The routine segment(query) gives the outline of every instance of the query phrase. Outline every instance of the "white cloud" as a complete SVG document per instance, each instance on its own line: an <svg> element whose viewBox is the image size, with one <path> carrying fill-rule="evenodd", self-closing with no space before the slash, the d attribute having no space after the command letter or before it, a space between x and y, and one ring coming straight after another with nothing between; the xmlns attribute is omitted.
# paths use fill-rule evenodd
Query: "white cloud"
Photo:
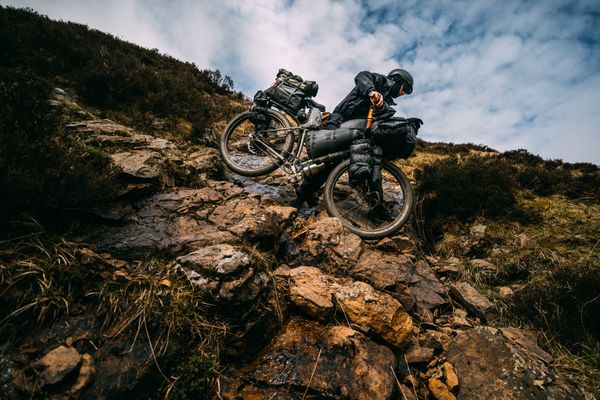
<svg viewBox="0 0 600 400"><path fill-rule="evenodd" d="M600 120L597 106L600 102L599 5L597 1L494 2L484 1L417 1L379 0L367 2L356 0L301 0L278 2L267 0L175 1L109 0L98 2L24 0L0 1L4 4L30 7L53 18L78 21L147 47L155 48L204 68L217 68L234 79L237 87L249 95L269 85L280 66L320 83L318 100L332 109L352 87L355 74L364 69L385 73L399 65L408 69L416 79L414 95L399 99L398 113L420 116L426 121L421 133L423 139L486 144L500 150L523 148L546 157L600 163Z"/></svg>

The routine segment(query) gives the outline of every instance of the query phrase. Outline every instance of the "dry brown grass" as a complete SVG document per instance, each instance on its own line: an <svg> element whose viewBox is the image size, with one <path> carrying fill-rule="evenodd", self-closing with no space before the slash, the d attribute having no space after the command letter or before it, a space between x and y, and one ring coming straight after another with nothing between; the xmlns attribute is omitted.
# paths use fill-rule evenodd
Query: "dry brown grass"
<svg viewBox="0 0 600 400"><path fill-rule="evenodd" d="M22 323L29 324L35 321L40 324L47 320L55 318L63 313L68 313L71 305L82 286L83 281L87 273L79 264L76 256L77 246L61 238L57 239L49 239L40 234L33 233L14 239L0 242L0 311L0 332L15 326L12 324Z"/></svg>
<svg viewBox="0 0 600 400"><path fill-rule="evenodd" d="M541 216L537 223L522 224L517 221L488 220L484 222L488 229L481 245L485 256L495 265L494 269L482 269L471 265L468 258L463 258L464 269L458 278L470 282L496 303L502 317L498 324L505 325L522 325L541 332L541 345L552 354L559 373L579 383L591 393L600 395L597 384L600 380L600 333L597 322L600 317L600 205L571 200L561 196L537 197L528 194L518 200ZM447 256L460 249L461 236L467 234L458 223L453 231L447 232L441 244ZM511 298L501 298L498 294L498 286L511 286L516 293Z"/></svg>
<svg viewBox="0 0 600 400"><path fill-rule="evenodd" d="M227 330L226 324L214 321L209 315L210 304L206 303L201 293L191 285L181 270L173 264L165 263L155 260L138 264L130 273L121 275L121 279L104 282L97 292L89 293L99 298L99 315L104 316L104 327L109 337L115 337L128 330L135 331L136 335L147 330L150 325L153 334L154 352L160 357L167 349L170 339L175 335L185 334L206 343L218 354L219 348L219 339L223 337Z"/></svg>

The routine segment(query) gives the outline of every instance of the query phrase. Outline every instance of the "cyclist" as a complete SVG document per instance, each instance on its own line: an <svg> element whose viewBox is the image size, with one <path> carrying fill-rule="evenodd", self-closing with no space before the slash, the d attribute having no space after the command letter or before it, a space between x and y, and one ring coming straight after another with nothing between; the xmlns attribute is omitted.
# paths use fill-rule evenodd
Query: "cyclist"
<svg viewBox="0 0 600 400"><path fill-rule="evenodd" d="M411 94L413 89L413 78L410 73L403 69L393 69L387 76L367 71L360 72L355 78L355 86L350 92L334 109L324 129L337 129L342 122L353 119L365 118L372 103L381 108L385 103L389 105L396 105L393 99L406 94ZM301 186L296 191L297 197L291 202L294 207L299 208L306 202L309 206L313 206L319 201L315 193L323 184L332 169L326 169L316 175L305 179Z"/></svg>

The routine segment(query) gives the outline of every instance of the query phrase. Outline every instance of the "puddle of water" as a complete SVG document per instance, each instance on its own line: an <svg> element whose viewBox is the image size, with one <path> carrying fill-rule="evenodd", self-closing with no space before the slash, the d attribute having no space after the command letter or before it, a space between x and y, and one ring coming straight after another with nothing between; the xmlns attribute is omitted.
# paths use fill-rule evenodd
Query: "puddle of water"
<svg viewBox="0 0 600 400"><path fill-rule="evenodd" d="M245 184L244 192L258 194L262 196L268 195L272 198L280 198L281 196L279 189L273 186L256 182L251 182L246 186Z"/></svg>

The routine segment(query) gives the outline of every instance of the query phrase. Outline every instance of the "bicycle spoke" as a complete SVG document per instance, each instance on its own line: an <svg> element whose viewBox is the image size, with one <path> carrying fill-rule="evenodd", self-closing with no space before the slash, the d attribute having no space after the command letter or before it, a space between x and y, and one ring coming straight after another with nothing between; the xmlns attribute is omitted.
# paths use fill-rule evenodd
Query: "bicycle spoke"
<svg viewBox="0 0 600 400"><path fill-rule="evenodd" d="M326 183L326 204L329 214L339 218L353 232L360 236L377 239L392 233L406 222L409 215L412 192L408 181L402 172L398 169L385 164L379 189L370 187L358 188L349 185L347 176L349 165L349 160L334 169L333 181Z"/></svg>
<svg viewBox="0 0 600 400"><path fill-rule="evenodd" d="M293 145L293 132L283 115L269 111L269 121L265 124L256 125L251 113L242 114L229 125L221 142L221 149L230 168L243 175L255 176L267 173L285 162Z"/></svg>

